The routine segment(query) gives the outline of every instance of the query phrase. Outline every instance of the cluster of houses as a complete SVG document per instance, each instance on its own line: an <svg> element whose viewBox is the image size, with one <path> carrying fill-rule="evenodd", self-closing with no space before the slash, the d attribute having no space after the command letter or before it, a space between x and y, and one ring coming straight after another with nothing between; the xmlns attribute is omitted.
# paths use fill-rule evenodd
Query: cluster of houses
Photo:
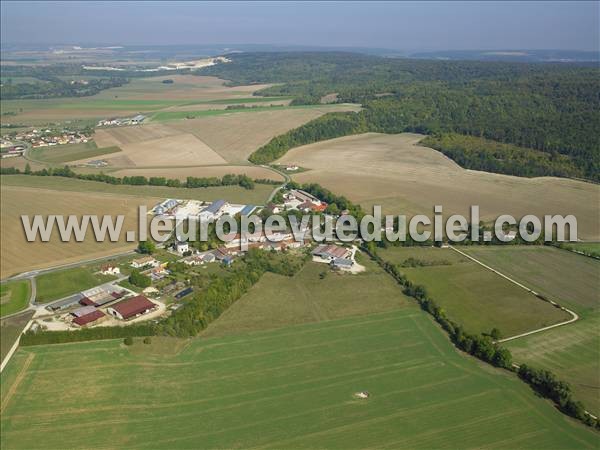
<svg viewBox="0 0 600 450"><path fill-rule="evenodd" d="M113 118L103 119L98 122L97 127L120 126L133 125L137 125L143 122L146 118L146 116L140 114L135 116L127 118Z"/></svg>
<svg viewBox="0 0 600 450"><path fill-rule="evenodd" d="M29 131L16 134L14 137L14 141L26 142L30 143L33 148L54 146L68 144L73 144L86 143L91 140L91 136L81 131L73 131L65 129L59 131L57 130L46 129L42 130L34 129Z"/></svg>
<svg viewBox="0 0 600 450"><path fill-rule="evenodd" d="M167 219L181 218L182 219L198 219L205 223L217 221L221 216L226 215L234 216L238 214L243 215L249 215L260 208L253 205L247 205L231 204L225 200L220 199L212 202L205 202L197 200L188 200L166 199L154 206L151 212L155 215Z"/></svg>
<svg viewBox="0 0 600 450"><path fill-rule="evenodd" d="M272 212L276 214L284 210L298 210L306 213L315 212L324 212L328 205L327 203L322 201L316 197L300 189L293 189L283 194L284 204L272 204L267 206Z"/></svg>

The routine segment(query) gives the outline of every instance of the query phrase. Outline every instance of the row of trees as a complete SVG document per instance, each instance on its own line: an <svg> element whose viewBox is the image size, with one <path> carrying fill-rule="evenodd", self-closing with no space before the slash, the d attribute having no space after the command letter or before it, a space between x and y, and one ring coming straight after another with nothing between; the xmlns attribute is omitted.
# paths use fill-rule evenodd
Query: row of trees
<svg viewBox="0 0 600 450"><path fill-rule="evenodd" d="M244 174L226 174L222 178L214 177L187 177L186 181L181 181L177 179L168 179L164 177L127 176L121 177L116 177L102 173L96 174L82 174L74 172L68 165L61 168L46 168L36 171L32 171L28 163L22 173L20 169L14 167L0 168L0 174L6 175L17 174L21 174L36 176L57 176L84 180L101 182L114 185L155 186L177 187L188 188L198 188L216 186L223 186L238 185L246 189L251 190L255 188L255 183L266 184L272 184L274 180L265 180L261 179L255 180Z"/></svg>
<svg viewBox="0 0 600 450"><path fill-rule="evenodd" d="M573 399L571 389L568 383L559 380L554 374L547 370L533 368L524 364L520 366L513 365L511 352L493 341L501 337L500 331L495 328L488 334L478 335L467 333L462 326L448 318L443 310L428 294L424 286L413 284L400 270L399 266L386 261L377 254L375 245L368 243L362 247L373 259L403 287L403 292L407 295L415 298L423 310L431 314L440 325L448 334L453 343L460 349L476 357L497 367L513 371L518 367L517 372L520 378L526 382L539 394L551 400L565 413L584 422L588 425L600 428L600 422L585 412L585 408L582 403Z"/></svg>
<svg viewBox="0 0 600 450"><path fill-rule="evenodd" d="M36 81L19 82L19 78L7 78L5 83L0 86L0 94L3 100L16 99L38 99L64 97L79 97L95 95L101 91L107 89L121 86L128 83L128 79L119 77L96 78L87 80L83 83L77 81L73 83L61 79L53 75L41 73L36 73Z"/></svg>
<svg viewBox="0 0 600 450"><path fill-rule="evenodd" d="M150 336L156 334L156 329L153 325L147 324L138 324L122 327L101 327L87 328L75 331L28 331L21 336L20 345L26 346L48 344L54 344L83 341L123 338L127 337Z"/></svg>

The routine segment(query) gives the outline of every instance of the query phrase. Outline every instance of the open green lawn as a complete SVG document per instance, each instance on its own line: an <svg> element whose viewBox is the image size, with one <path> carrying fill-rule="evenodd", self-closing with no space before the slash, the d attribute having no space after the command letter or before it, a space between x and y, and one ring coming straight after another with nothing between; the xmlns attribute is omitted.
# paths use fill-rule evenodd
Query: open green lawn
<svg viewBox="0 0 600 450"><path fill-rule="evenodd" d="M44 274L36 276L37 290L36 303L45 303L56 300L114 279L114 277L95 274L89 267L78 267Z"/></svg>
<svg viewBox="0 0 600 450"><path fill-rule="evenodd" d="M472 246L460 249L488 265L511 277L545 296L579 312L600 308L600 261L555 248L544 246Z"/></svg>
<svg viewBox="0 0 600 450"><path fill-rule="evenodd" d="M564 416L512 374L485 366L457 352L427 315L413 307L390 312L301 325L243 335L193 340L179 354L172 351L181 345L161 345L155 354L138 339L130 349L119 340L21 348L2 375L2 448L220 448L422 448L426 449L487 448L529 448L568 449L597 448L598 434ZM354 399L354 392L369 391L369 400Z"/></svg>
<svg viewBox="0 0 600 450"><path fill-rule="evenodd" d="M282 327L294 324L335 319L348 316L387 311L408 306L416 307L414 301L403 295L395 281L374 263L362 257L361 262L368 270L359 274L343 274L332 272L326 264L308 262L293 278L267 272L255 286L244 296L230 307L219 320L212 323L205 332L205 336L218 336L235 333ZM324 278L320 278L322 273L326 274Z"/></svg>
<svg viewBox="0 0 600 450"><path fill-rule="evenodd" d="M501 247L471 247L464 250L469 254L550 298L576 311L581 318L577 322L505 343L512 353L516 362L524 362L553 371L562 379L570 383L577 399L581 400L595 415L600 412L600 262L587 257L550 247L514 246Z"/></svg>
<svg viewBox="0 0 600 450"><path fill-rule="evenodd" d="M254 189L250 190L237 186L225 186L201 188L175 188L155 186L112 185L106 183L59 177L50 177L19 175L3 175L0 179L2 185L31 187L45 189L81 192L94 192L131 195L143 197L177 198L182 199L195 199L209 201L226 198L228 202L236 203L260 205L264 204L275 186L256 183Z"/></svg>
<svg viewBox="0 0 600 450"><path fill-rule="evenodd" d="M27 280L20 280L5 283L0 286L0 317L18 312L19 311L26 308L29 302L31 290L30 289L30 282Z"/></svg>
<svg viewBox="0 0 600 450"><path fill-rule="evenodd" d="M448 262L452 264L400 269L413 283L425 286L429 294L446 312L449 318L465 327L467 331L474 333L488 332L495 327L499 329L504 337L515 335L569 319L571 316L543 301L499 276L448 248L402 248L398 247L379 251L380 256L387 260L398 264L410 257L420 260L432 262Z"/></svg>
<svg viewBox="0 0 600 450"><path fill-rule="evenodd" d="M96 157L121 151L121 148L115 146L102 148L98 148L94 141L78 144L70 144L48 147L41 147L31 150L28 155L32 159L44 163L64 163L77 160Z"/></svg>

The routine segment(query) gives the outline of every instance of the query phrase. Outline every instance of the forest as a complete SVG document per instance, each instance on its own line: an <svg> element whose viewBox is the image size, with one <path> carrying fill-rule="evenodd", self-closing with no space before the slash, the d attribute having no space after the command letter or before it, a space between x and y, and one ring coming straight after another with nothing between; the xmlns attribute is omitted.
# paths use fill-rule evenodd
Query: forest
<svg viewBox="0 0 600 450"><path fill-rule="evenodd" d="M232 62L203 69L200 74L217 76L230 80L230 84L282 83L260 91L258 95L283 95L294 96L293 104L316 104L327 94L337 92L337 101L361 103L364 109L358 113L334 113L326 115L274 139L252 155L251 160L257 163L269 162L284 154L287 149L320 140L368 131L394 133L410 131L437 136L436 149L446 148L445 153L465 167L523 176L555 175L600 181L600 136L595 129L600 120L600 70L594 66L581 64L519 63L493 62L414 60L401 58L390 58L338 52L313 53L262 53L231 55ZM484 140L441 138L446 134L477 137ZM534 167L524 172L519 166L530 158ZM513 145L497 147L494 142Z"/></svg>

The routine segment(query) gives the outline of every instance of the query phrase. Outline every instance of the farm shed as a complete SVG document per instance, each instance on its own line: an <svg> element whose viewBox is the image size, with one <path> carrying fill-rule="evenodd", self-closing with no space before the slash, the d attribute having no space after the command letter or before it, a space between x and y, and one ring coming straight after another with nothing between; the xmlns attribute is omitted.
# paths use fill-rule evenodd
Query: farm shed
<svg viewBox="0 0 600 450"><path fill-rule="evenodd" d="M347 258L351 254L351 250L346 248L331 244L332 245L319 245L313 250L312 254L326 260L332 260L340 258Z"/></svg>
<svg viewBox="0 0 600 450"><path fill-rule="evenodd" d="M345 258L334 258L330 263L331 267L334 269L346 270L350 270L353 267L354 263L351 259Z"/></svg>
<svg viewBox="0 0 600 450"><path fill-rule="evenodd" d="M61 311L76 305L80 303L78 302L84 297L80 294L76 294L61 300L53 303L47 306L46 308L51 311Z"/></svg>
<svg viewBox="0 0 600 450"><path fill-rule="evenodd" d="M91 305L87 306L84 306L73 311L71 314L76 317L81 317L93 312L97 310L96 309L95 307Z"/></svg>
<svg viewBox="0 0 600 450"><path fill-rule="evenodd" d="M134 297L124 300L113 305L107 309L108 313L122 320L127 320L135 317L139 315L147 313L155 309L158 306L142 295L139 295Z"/></svg>
<svg viewBox="0 0 600 450"><path fill-rule="evenodd" d="M105 314L95 308L94 311L80 317L76 317L73 321L73 323L81 327L89 325L99 320L100 319L105 318Z"/></svg>

